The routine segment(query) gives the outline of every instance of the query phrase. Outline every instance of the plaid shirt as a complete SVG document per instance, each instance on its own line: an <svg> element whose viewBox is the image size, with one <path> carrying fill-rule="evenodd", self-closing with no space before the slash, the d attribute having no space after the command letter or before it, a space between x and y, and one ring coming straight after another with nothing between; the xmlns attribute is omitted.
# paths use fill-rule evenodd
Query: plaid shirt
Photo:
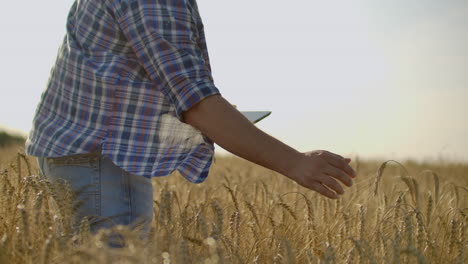
<svg viewBox="0 0 468 264"><path fill-rule="evenodd" d="M168 175L176 169L189 181L199 183L206 178L214 153L213 143L194 128L181 121L181 114L206 97L220 93L213 83L202 23L195 0L80 0L73 3L67 19L66 35L59 49L57 58L37 109L26 145L26 154L44 157L57 157L94 151L101 146L103 155L108 157L118 166L129 172L147 177Z"/></svg>

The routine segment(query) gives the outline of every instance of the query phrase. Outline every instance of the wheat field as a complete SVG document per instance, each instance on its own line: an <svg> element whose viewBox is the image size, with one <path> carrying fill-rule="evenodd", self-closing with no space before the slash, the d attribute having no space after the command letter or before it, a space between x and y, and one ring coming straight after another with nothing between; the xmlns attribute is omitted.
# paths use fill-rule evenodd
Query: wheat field
<svg viewBox="0 0 468 264"><path fill-rule="evenodd" d="M207 181L197 185L189 183L178 175L154 179L154 220L149 242L140 241L136 235L122 226L90 235L88 222L82 221L79 234L73 234L69 227L73 209L70 205L71 193L64 186L58 187L39 176L35 159L21 154L17 147L0 149L0 263L296 263L465 263L467 259L466 248L468 164L441 162L425 163L388 161L384 162L359 160L356 156L352 163L359 175L354 185L338 200L328 200L271 171L235 157L217 158ZM105 241L111 233L120 233L127 239L124 248L109 248Z"/></svg>

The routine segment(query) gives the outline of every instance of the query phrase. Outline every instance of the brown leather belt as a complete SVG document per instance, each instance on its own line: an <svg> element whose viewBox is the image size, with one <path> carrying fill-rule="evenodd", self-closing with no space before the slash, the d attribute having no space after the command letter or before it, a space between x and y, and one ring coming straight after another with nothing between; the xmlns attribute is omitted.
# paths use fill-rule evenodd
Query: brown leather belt
<svg viewBox="0 0 468 264"><path fill-rule="evenodd" d="M99 160L101 153L101 149L96 150L90 153L76 154L66 156L56 157L52 157L46 158L46 160L49 164L62 165L63 165L85 164L95 162Z"/></svg>

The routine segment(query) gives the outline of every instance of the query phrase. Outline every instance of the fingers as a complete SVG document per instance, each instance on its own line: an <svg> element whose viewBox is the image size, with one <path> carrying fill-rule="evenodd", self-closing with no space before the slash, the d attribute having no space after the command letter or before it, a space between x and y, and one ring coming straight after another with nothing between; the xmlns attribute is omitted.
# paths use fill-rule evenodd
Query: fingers
<svg viewBox="0 0 468 264"><path fill-rule="evenodd" d="M339 196L324 186L320 183L319 182L315 182L311 184L311 188L320 194L325 196L331 199L337 199L338 197Z"/></svg>
<svg viewBox="0 0 468 264"><path fill-rule="evenodd" d="M325 196L331 199L337 199L339 195L344 194L344 186L340 185L342 183L347 186L352 186L353 182L352 178L356 177L356 174L354 170L349 164L352 160L324 150L319 150L306 153L304 154L312 159L305 160L308 165L306 166L307 170L304 174L299 174L298 180L295 180L305 187L313 190L324 196Z"/></svg>
<svg viewBox="0 0 468 264"><path fill-rule="evenodd" d="M349 187L353 185L351 177L342 170L339 169L333 166L328 166L324 171L326 175L332 176L332 177L337 179L347 186Z"/></svg>
<svg viewBox="0 0 468 264"><path fill-rule="evenodd" d="M335 153L328 151L324 151L328 154L331 155L340 159L344 159L344 157L342 157L342 156Z"/></svg>
<svg viewBox="0 0 468 264"><path fill-rule="evenodd" d="M330 189L334 191L338 194L344 194L344 190L342 186L333 178L327 175L323 174L319 176L317 180L323 185L327 186Z"/></svg>
<svg viewBox="0 0 468 264"><path fill-rule="evenodd" d="M327 152L328 155L325 156L328 163L339 169L340 169L344 170L347 174L354 178L355 176L356 178L356 174L354 170L348 163L345 159L340 156L330 152Z"/></svg>

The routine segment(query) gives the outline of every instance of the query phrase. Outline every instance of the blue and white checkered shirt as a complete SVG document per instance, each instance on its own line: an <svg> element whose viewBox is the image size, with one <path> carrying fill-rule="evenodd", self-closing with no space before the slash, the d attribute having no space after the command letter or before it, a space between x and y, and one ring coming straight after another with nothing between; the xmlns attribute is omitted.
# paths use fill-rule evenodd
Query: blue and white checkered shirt
<svg viewBox="0 0 468 264"><path fill-rule="evenodd" d="M213 83L202 23L195 0L77 0L72 6L67 19L66 34L51 72L46 89L43 93L33 121L33 126L26 144L26 151L29 155L45 157L56 157L90 152L102 147L102 153L123 169L131 173L147 177L168 175L176 169L188 180L195 183L202 182L207 176L214 152L213 143L194 128L181 121L181 114L206 97L220 93Z"/></svg>

